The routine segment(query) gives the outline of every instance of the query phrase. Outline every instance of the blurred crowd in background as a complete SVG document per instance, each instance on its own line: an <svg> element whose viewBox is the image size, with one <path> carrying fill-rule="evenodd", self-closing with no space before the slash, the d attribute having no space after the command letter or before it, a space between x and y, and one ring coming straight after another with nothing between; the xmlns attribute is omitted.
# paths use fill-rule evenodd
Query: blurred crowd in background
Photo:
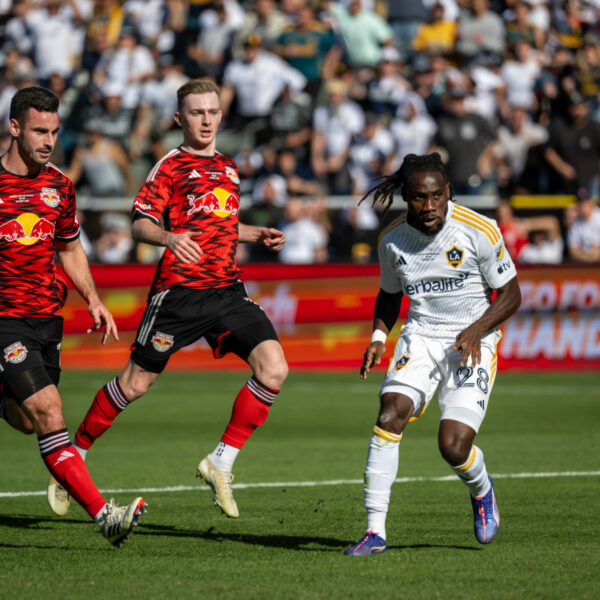
<svg viewBox="0 0 600 600"><path fill-rule="evenodd" d="M176 0L0 0L0 153L9 145L7 126L10 101L17 88L33 85L49 86L60 98L62 130L52 161L72 179L80 196L94 198L94 209L80 212L85 247L92 261L109 263L157 261L157 249L133 244L126 207L155 162L182 140L173 120L177 89L191 77L213 78L222 88L223 117L217 148L236 159L242 180L243 222L283 228L289 241L279 256L241 246L240 261L279 260L286 263L365 262L376 260L376 243L381 214L367 203L357 203L380 176L397 170L406 154L440 151L457 197L488 196L493 199L483 212L497 219L513 258L522 263L600 262L600 178L600 0ZM515 214L510 198L539 194L541 206ZM546 198L563 194L576 200L557 209ZM102 210L102 202L122 198L124 210ZM332 208L331 198L351 196L352 200Z"/></svg>

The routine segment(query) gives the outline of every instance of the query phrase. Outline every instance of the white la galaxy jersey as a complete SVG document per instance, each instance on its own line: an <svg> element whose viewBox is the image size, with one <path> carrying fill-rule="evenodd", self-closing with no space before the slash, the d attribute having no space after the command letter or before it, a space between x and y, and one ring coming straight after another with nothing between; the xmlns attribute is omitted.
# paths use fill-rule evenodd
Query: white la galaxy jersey
<svg viewBox="0 0 600 600"><path fill-rule="evenodd" d="M378 250L381 275L381 289L389 293L401 292L410 298L408 318L402 333L418 332L432 337L453 337L480 317L490 305L492 292L505 284L516 276L516 269L508 253L495 221L485 217L474 211L449 201L445 224L436 235L426 235L408 224L406 211L389 224L380 234Z"/></svg>

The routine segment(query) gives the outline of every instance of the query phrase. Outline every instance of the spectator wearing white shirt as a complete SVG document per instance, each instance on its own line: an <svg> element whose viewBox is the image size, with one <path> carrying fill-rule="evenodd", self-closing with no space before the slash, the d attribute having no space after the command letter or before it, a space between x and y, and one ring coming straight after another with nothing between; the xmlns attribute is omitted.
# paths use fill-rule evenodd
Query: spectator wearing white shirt
<svg viewBox="0 0 600 600"><path fill-rule="evenodd" d="M280 261L287 264L309 264L326 262L328 258L327 248L328 234L324 226L315 219L310 205L297 198L290 198L285 208L285 217L279 228L285 233L286 241L284 248L279 253Z"/></svg>
<svg viewBox="0 0 600 600"><path fill-rule="evenodd" d="M265 128L266 121L275 103L286 87L292 91L301 91L305 86L307 81L303 75L278 56L261 48L262 38L255 34L247 39L244 46L244 58L231 61L225 69L221 91L221 106L224 117L230 115L234 99L236 103L236 110L229 120L229 126L241 132L253 129L267 135ZM255 142L261 143L259 134Z"/></svg>
<svg viewBox="0 0 600 600"><path fill-rule="evenodd" d="M96 66L95 73L95 80L112 82L120 84L123 90L122 101L122 107L134 110L139 106L142 92L142 84L155 74L156 67L154 59L149 49L139 44L135 30L131 26L122 28L117 48L110 48L102 54Z"/></svg>
<svg viewBox="0 0 600 600"><path fill-rule="evenodd" d="M38 74L42 80L46 80L53 73L58 73L68 79L73 71L75 57L82 51L82 36L78 35L76 21L79 15L76 2L69 2L67 7L59 0L46 0L44 6L30 12L25 16L25 22L31 31L34 44L33 55Z"/></svg>
<svg viewBox="0 0 600 600"><path fill-rule="evenodd" d="M415 154L420 155L425 154L437 129L436 123L427 111L423 99L414 92L409 92L399 107L396 117L390 124L390 131L393 137L396 151L392 164L392 170L397 169L407 154Z"/></svg>
<svg viewBox="0 0 600 600"><path fill-rule="evenodd" d="M315 176L327 186L329 193L338 194L345 194L350 192L350 177L347 162L353 137L357 135L363 130L365 121L364 113L358 104L347 98L347 85L341 80L331 80L326 84L327 98L326 104L315 109L313 117L313 136L311 142L311 166Z"/></svg>
<svg viewBox="0 0 600 600"><path fill-rule="evenodd" d="M352 192L363 196L374 184L376 179L385 173L394 150L394 140L392 134L381 125L377 115L370 113L365 117L365 125L362 132L356 136L351 146L349 155L352 184Z"/></svg>
<svg viewBox="0 0 600 600"><path fill-rule="evenodd" d="M581 193L578 199L577 210L577 218L569 227L567 231L567 242L570 258L575 261L589 263L596 262L600 262L600 208L597 206L595 198L586 193Z"/></svg>

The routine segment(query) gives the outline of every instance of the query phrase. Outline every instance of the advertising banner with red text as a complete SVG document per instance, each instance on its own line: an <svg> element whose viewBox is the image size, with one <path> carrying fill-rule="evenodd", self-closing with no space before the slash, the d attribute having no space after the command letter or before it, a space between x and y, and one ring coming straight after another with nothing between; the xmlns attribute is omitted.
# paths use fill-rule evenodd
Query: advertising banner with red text
<svg viewBox="0 0 600 600"><path fill-rule="evenodd" d="M359 369L365 348L370 338L374 302L379 286L379 270L377 265L335 265L288 266L266 265L244 265L242 277L250 297L261 305L275 325L291 369ZM600 269L596 267L554 267L548 268L520 268L518 273L524 302L518 313L502 326L504 336L499 349L499 363L501 369L595 369L600 367ZM65 334L63 345L63 368L105 368L119 370L127 362L130 346L143 313L155 266L124 265L91 267L102 299L116 318L121 340L100 345L100 333L84 334L91 322L86 305L71 288L64 310ZM201 340L175 354L168 368L190 369L245 368L245 364L232 354L216 361L205 341ZM389 355L399 332L398 324L390 336ZM399 324L405 319L408 301L402 307Z"/></svg>

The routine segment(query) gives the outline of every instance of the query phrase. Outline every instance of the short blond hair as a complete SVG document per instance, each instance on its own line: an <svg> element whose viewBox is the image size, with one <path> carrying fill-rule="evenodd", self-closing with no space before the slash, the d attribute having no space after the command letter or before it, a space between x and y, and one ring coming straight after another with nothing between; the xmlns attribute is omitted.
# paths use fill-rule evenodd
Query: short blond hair
<svg viewBox="0 0 600 600"><path fill-rule="evenodd" d="M179 88L177 92L178 110L181 110L182 104L185 97L192 94L201 94L214 93L220 98L220 87L214 82L207 79L192 79Z"/></svg>

